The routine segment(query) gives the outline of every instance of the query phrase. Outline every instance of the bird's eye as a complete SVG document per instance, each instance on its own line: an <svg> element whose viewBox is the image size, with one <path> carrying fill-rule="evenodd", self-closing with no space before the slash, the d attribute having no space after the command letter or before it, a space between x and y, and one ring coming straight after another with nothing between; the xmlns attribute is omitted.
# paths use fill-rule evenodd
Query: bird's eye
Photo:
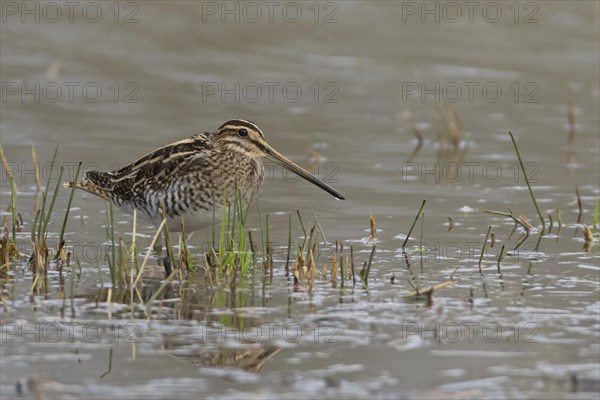
<svg viewBox="0 0 600 400"><path fill-rule="evenodd" d="M246 137L248 136L248 132L247 129L241 128L243 129L239 129L238 134L241 137Z"/></svg>

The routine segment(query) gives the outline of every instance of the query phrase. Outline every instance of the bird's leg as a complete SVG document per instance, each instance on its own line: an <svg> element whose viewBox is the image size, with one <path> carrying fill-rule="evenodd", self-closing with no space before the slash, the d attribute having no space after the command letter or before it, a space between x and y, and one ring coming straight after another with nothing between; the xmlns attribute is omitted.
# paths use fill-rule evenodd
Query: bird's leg
<svg viewBox="0 0 600 400"><path fill-rule="evenodd" d="M163 262L163 266L165 270L165 278L167 278L171 275L172 271L171 260L169 256L166 256L160 260L164 261Z"/></svg>
<svg viewBox="0 0 600 400"><path fill-rule="evenodd" d="M158 257L160 258L162 253L162 246L163 248L162 241L162 237L163 236L159 235L156 240L154 245L153 249L157 256Z"/></svg>
<svg viewBox="0 0 600 400"><path fill-rule="evenodd" d="M163 265L165 269L165 278L168 278L170 276L173 267L177 267L177 265L172 265L172 261L176 262L172 253L172 247L167 228L163 232L165 237L165 241L166 253L165 257L163 259Z"/></svg>
<svg viewBox="0 0 600 400"><path fill-rule="evenodd" d="M187 244L191 237L193 233L188 233L182 234L182 239L185 239L179 242L182 249L180 249L182 257L185 257L185 259L176 260L172 253L172 249L170 245L170 242L167 235L166 242L166 254L164 257L160 257L160 253L157 253L160 259L165 270L165 278L168 278L172 272L173 268L180 268L187 265ZM162 244L159 249L162 250ZM173 262L175 263L173 266Z"/></svg>

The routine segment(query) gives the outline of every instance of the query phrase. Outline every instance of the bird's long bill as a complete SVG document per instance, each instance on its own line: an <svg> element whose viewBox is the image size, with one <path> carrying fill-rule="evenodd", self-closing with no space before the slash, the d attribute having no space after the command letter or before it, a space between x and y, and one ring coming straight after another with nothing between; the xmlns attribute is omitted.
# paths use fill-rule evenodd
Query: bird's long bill
<svg viewBox="0 0 600 400"><path fill-rule="evenodd" d="M265 148L264 152L267 158L275 162L324 190L340 200L346 199L340 193L330 186L317 178L307 171L275 150L271 147L267 145Z"/></svg>

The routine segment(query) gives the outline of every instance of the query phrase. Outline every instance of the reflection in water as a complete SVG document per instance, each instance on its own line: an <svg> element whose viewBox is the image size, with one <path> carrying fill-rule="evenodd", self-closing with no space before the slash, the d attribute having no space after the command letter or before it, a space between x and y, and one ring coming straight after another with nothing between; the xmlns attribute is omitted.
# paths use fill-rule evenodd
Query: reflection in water
<svg viewBox="0 0 600 400"><path fill-rule="evenodd" d="M243 316L236 313L221 313L213 311L248 307L251 303L253 295L243 288L239 290L234 286L212 288L201 281L171 283L166 285L160 280L146 279L138 295L134 294L134 302L140 301L147 305L146 310L136 307L132 316L130 308L125 307L111 313L114 318L134 318L170 321L196 321L201 323L195 332L184 335L179 333L161 332L162 340L159 346L161 350L166 350L178 358L198 367L220 367L237 368L252 372L259 373L267 360L279 352L280 348L270 344L244 339L242 333L264 322L259 316ZM88 303L105 304L109 299L109 289L103 289L89 292L83 296ZM111 290L111 302L129 305L132 299L130 290ZM218 326L218 330L225 335L210 335L210 326Z"/></svg>
<svg viewBox="0 0 600 400"><path fill-rule="evenodd" d="M273 346L262 346L259 348L239 348L231 349L223 348L215 350L198 350L187 354L180 352L173 353L175 356L197 367L218 367L237 368L245 370L249 372L260 373L266 361L279 352L280 348ZM178 346L174 342L170 342L166 339L163 344L165 350L177 350ZM247 343L249 346L254 344ZM185 347L189 346L186 343Z"/></svg>
<svg viewBox="0 0 600 400"><path fill-rule="evenodd" d="M153 278L145 278L142 285L137 290L128 288L104 288L88 291L82 295L75 295L76 298L85 298L87 302L99 304L109 302L125 305L135 304L134 314L127 317L142 318L207 321L214 317L211 313L216 309L227 309L242 308L255 305L258 301L264 306L268 304L265 291L243 278L228 280L219 285L212 286L211 281L202 273L187 280L179 281L169 281ZM215 320L228 326L242 328L247 318L224 315L219 315ZM132 312L127 308L120 308L122 313ZM148 313L144 314L143 305ZM124 314L112 314L118 317ZM254 293L260 289L260 294Z"/></svg>

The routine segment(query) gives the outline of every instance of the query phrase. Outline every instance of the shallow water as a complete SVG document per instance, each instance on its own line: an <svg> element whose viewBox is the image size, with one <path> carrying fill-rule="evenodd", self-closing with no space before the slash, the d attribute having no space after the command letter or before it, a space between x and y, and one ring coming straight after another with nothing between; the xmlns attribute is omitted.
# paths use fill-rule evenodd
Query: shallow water
<svg viewBox="0 0 600 400"><path fill-rule="evenodd" d="M29 238L36 189L30 145L35 143L43 181L47 178L55 145L60 145L58 159L66 168L63 180L73 179L77 161L87 169L115 169L155 148L200 131L212 130L235 116L256 121L272 145L340 190L348 200L340 203L318 189L271 166L259 197L262 214L269 214L275 264L272 282L264 284L261 273L237 287L211 289L202 280L170 284L149 311L119 304L116 290L110 303L106 301L107 270L104 201L76 193L65 237L82 268L64 272L65 301L60 298L60 275L50 271L48 295L30 297L31 275L24 262L11 266L12 275L3 292L0 385L1 395L52 398L197 398L296 398L303 395L330 398L588 398L597 396L600 377L598 340L600 259L597 243L586 252L574 186L582 197L582 222L591 226L600 188L598 2L490 2L486 12L476 8L471 23L465 6L458 21L444 3L426 3L441 10L438 23L421 2L320 2L311 2L277 3L270 20L264 4L257 22L253 7L231 2L228 15L222 2L81 3L69 22L68 6L58 1L63 16L53 23L54 10L40 3L39 20L3 3L1 46L2 95L0 127L4 152L19 189L18 209L26 223L18 238L23 255L31 253ZM377 243L367 291L347 280L343 289L322 278L297 290L285 275L289 212L293 213L293 241L303 241L295 210L312 226L314 209L328 241L317 266L331 263L332 242L344 241L345 255L352 244L358 271ZM554 217L553 229L539 240L540 225L507 131L514 133L541 211ZM510 209L527 216L534 228L519 252L505 253L498 274L497 259L502 245L512 251L522 234L510 219L482 211ZM456 112L463 127L458 152L440 145L441 108ZM55 245L70 192L60 191L48 241ZM450 280L452 274L455 284L435 290L429 302L403 299L408 292ZM132 218L116 211L116 234L131 241ZM404 256L401 247L422 201L426 200L423 225L418 221ZM199 253L211 239L210 229L193 234L191 248ZM161 285L159 266L156 281L147 278L142 296L147 301ZM497 242L486 250L480 272L478 262L489 224ZM1 197L3 213L9 203L10 189L3 165ZM416 144L412 121L425 138L421 150L410 160ZM137 239L148 246L155 231L144 224ZM569 147L568 110L575 114L575 139ZM252 206L248 224L259 234L258 211ZM369 241L369 215L377 221L377 239ZM503 14L495 23L492 11L498 7ZM560 209L562 224L559 232L555 209ZM417 251L421 235L425 252ZM96 7L102 12L94 23Z"/></svg>

